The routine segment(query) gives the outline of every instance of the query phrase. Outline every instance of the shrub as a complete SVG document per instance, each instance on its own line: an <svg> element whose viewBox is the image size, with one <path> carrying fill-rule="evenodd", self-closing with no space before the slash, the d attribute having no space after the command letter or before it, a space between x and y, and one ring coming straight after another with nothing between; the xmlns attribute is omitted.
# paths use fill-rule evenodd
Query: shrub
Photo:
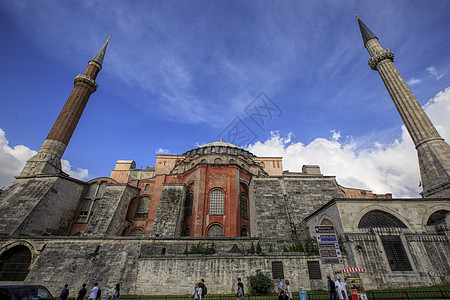
<svg viewBox="0 0 450 300"><path fill-rule="evenodd" d="M262 273L260 269L256 270L256 275L255 275L248 277L248 281L250 286L250 294L255 295L266 295L273 292L274 286L273 280L272 279L269 275L268 273Z"/></svg>

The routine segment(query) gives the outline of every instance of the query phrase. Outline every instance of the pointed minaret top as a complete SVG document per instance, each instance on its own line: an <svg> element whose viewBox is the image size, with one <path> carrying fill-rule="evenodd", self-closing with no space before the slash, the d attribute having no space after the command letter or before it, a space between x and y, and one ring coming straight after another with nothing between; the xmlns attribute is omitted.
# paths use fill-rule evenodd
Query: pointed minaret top
<svg viewBox="0 0 450 300"><path fill-rule="evenodd" d="M107 40L103 46L93 58L91 61L93 61L101 65L102 65L106 50L108 44L110 39L110 36L108 36Z"/></svg>
<svg viewBox="0 0 450 300"><path fill-rule="evenodd" d="M361 33L364 45L365 47L367 42L368 41L373 38L377 38L373 33L359 18L357 14L355 14L356 18L357 18Z"/></svg>

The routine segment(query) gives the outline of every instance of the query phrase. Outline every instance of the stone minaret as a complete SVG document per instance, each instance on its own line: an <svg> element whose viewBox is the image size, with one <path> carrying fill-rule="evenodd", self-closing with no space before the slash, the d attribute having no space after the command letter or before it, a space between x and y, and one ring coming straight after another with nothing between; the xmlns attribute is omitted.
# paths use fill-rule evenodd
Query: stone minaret
<svg viewBox="0 0 450 300"><path fill-rule="evenodd" d="M441 137L413 94L393 63L394 55L392 51L388 49L383 49L377 38L363 22L357 17L364 44L371 57L369 61L369 65L372 70L378 71L416 147L422 181L423 190L422 197L450 197L450 147Z"/></svg>
<svg viewBox="0 0 450 300"><path fill-rule="evenodd" d="M50 132L45 140L38 153L27 162L19 177L39 175L48 175L61 174L61 159L87 103L91 94L95 92L98 86L95 80L102 67L104 57L109 40L109 36L107 41L94 57L89 63L84 73L75 77L74 84L74 88L71 93Z"/></svg>

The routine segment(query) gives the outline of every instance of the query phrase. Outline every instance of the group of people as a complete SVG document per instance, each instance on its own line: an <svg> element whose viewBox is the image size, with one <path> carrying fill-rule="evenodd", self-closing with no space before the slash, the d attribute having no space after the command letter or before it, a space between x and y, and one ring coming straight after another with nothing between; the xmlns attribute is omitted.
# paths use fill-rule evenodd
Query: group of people
<svg viewBox="0 0 450 300"><path fill-rule="evenodd" d="M345 280L341 281L341 280L340 276L336 276L336 281L333 281L329 275L327 277L328 281L327 282L328 291L330 296L330 300L349 300L347 292L347 284Z"/></svg>
<svg viewBox="0 0 450 300"><path fill-rule="evenodd" d="M285 279L285 283L283 284L282 280L279 278L277 279L278 283L277 288L278 300L292 300L292 292L289 281L288 279Z"/></svg>
<svg viewBox="0 0 450 300"><path fill-rule="evenodd" d="M207 289L203 279L199 280L201 281L195 283L195 288L193 294L192 292L192 296L194 296L195 300L202 300L205 296L207 293Z"/></svg>
<svg viewBox="0 0 450 300"><path fill-rule="evenodd" d="M102 292L96 281L93 288L90 291L90 296L86 299L90 300L88 299L96 300L101 298L101 292ZM84 300L87 293L86 284L83 284L81 289L79 290L77 295L76 300ZM65 285L59 297L59 300L67 300L69 296L69 291L68 284L65 284ZM120 284L116 284L116 286L112 296L112 300L118 300L120 295Z"/></svg>

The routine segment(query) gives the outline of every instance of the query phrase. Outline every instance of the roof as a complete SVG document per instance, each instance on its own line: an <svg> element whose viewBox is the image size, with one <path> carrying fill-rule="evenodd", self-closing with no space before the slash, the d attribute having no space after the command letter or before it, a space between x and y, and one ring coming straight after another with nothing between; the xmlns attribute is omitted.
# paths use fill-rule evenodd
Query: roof
<svg viewBox="0 0 450 300"><path fill-rule="evenodd" d="M213 142L205 144L199 147L199 148L215 146L234 147L232 148L242 148L240 147L239 147L233 144L221 141L217 141L219 142Z"/></svg>
<svg viewBox="0 0 450 300"><path fill-rule="evenodd" d="M361 21L357 15L356 15L361 33L361 34L363 41L365 47L366 45L366 44L369 40L373 38L377 38L371 30Z"/></svg>

